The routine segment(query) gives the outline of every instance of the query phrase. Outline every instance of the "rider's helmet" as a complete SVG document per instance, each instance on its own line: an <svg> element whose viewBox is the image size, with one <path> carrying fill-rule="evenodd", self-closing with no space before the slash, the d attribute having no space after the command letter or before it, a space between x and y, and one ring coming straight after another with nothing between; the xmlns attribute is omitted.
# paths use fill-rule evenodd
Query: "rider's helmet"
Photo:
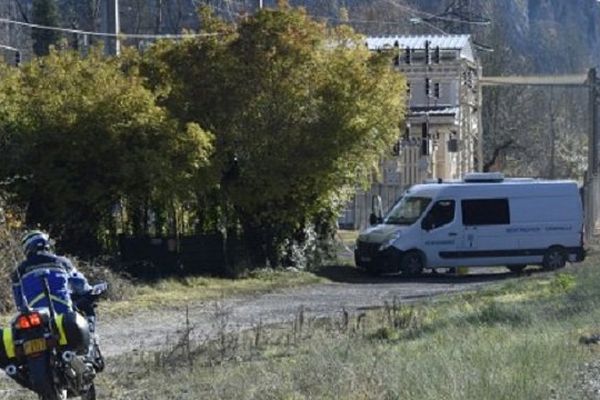
<svg viewBox="0 0 600 400"><path fill-rule="evenodd" d="M34 230L27 233L23 236L21 243L24 254L27 255L37 251L48 250L50 247L50 239L48 234L44 232L38 230Z"/></svg>

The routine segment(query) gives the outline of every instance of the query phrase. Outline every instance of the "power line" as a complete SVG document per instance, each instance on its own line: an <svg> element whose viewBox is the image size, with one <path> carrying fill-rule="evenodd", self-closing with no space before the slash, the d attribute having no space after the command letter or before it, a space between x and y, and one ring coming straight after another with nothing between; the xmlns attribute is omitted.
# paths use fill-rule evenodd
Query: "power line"
<svg viewBox="0 0 600 400"><path fill-rule="evenodd" d="M393 5L410 13L414 16L419 14L425 16L425 18L417 17L422 22L444 34L448 34L447 32L440 28L428 22L427 20L436 20L454 23L478 25L489 25L490 21L486 19L478 20L474 20L463 18L459 15L454 17L448 17L443 15L438 15L434 14L407 6L391 0L386 0L388 3Z"/></svg>
<svg viewBox="0 0 600 400"><path fill-rule="evenodd" d="M116 38L143 39L179 39L201 37L217 36L221 33L200 33L178 34L147 34L111 33L87 31L50 26L17 21L4 18L0 18L0 23L5 23L5 24L29 27L36 29L56 31L66 33L103 37Z"/></svg>
<svg viewBox="0 0 600 400"><path fill-rule="evenodd" d="M406 11L418 20L419 23L423 23L428 26L432 28L445 35L450 34L444 30L425 20L424 18L418 17L418 14L425 15L429 17L435 17L435 15L423 11L417 10L407 6L400 4L396 1L390 0L386 0L386 2L397 7Z"/></svg>
<svg viewBox="0 0 600 400"><path fill-rule="evenodd" d="M378 20L371 20L353 19L349 19L334 17L330 17L319 15L311 14L310 16L314 18L334 21L343 22L366 23L383 24L396 25L405 24L407 21L400 21Z"/></svg>

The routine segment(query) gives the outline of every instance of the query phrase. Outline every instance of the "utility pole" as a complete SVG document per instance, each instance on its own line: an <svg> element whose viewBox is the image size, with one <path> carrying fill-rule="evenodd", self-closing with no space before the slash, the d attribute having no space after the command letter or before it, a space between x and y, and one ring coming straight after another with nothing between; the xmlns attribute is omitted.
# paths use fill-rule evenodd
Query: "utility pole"
<svg viewBox="0 0 600 400"><path fill-rule="evenodd" d="M549 173L548 175L549 179L555 179L556 177L556 129L556 125L555 110L553 104L553 88L550 88L551 94L549 105L549 112L550 134L550 160Z"/></svg>
<svg viewBox="0 0 600 400"><path fill-rule="evenodd" d="M155 34L160 34L161 32L161 28L163 20L162 7L163 9L163 0L157 0L156 5L157 10L155 28Z"/></svg>
<svg viewBox="0 0 600 400"><path fill-rule="evenodd" d="M596 68L589 69L587 85L589 89L589 101L590 113L589 111L590 118L588 142L589 151L588 155L588 173L590 174L597 175L599 170L598 159L599 154L598 143L598 136L600 131L600 127L599 125L600 121L598 109L599 103L598 78Z"/></svg>
<svg viewBox="0 0 600 400"><path fill-rule="evenodd" d="M103 0L104 3L102 9L101 28L102 32L118 35L120 32L119 9L119 0ZM110 55L117 56L120 54L120 41L118 37L107 37L105 40L105 52Z"/></svg>
<svg viewBox="0 0 600 400"><path fill-rule="evenodd" d="M588 73L588 77L586 82L589 92L589 122L588 145L588 168L586 173L584 186L585 190L584 210L585 212L585 230L587 239L590 240L594 235L599 215L598 202L599 200L600 182L598 159L599 153L598 149L599 141L598 135L600 131L598 78L596 68L591 68Z"/></svg>

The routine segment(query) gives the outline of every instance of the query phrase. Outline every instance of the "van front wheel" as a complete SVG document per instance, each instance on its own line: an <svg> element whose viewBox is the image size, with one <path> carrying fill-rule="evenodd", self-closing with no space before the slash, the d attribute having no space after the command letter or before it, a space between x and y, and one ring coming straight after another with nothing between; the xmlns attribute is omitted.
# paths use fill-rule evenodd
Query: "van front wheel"
<svg viewBox="0 0 600 400"><path fill-rule="evenodd" d="M555 270L562 268L565 266L567 259L567 255L562 247L555 246L548 249L545 254L543 260L543 268L548 271Z"/></svg>
<svg viewBox="0 0 600 400"><path fill-rule="evenodd" d="M420 275L422 272L424 267L423 264L423 260L420 253L416 251L409 251L402 256L400 264L400 269L402 274L408 276L413 276Z"/></svg>

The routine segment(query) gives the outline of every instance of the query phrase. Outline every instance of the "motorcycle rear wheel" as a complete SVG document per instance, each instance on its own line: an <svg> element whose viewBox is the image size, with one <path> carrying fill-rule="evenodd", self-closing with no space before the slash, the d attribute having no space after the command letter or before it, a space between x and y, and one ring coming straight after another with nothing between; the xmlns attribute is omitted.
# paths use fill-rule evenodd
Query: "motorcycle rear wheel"
<svg viewBox="0 0 600 400"><path fill-rule="evenodd" d="M44 395L38 395L40 400L67 400L67 392L68 391L64 390L62 391L54 393L56 394Z"/></svg>
<svg viewBox="0 0 600 400"><path fill-rule="evenodd" d="M27 359L27 364L29 372L29 377L32 387L38 395L40 400L67 400L67 391L60 389L55 386L54 381L50 367L49 358L47 354L34 358Z"/></svg>

